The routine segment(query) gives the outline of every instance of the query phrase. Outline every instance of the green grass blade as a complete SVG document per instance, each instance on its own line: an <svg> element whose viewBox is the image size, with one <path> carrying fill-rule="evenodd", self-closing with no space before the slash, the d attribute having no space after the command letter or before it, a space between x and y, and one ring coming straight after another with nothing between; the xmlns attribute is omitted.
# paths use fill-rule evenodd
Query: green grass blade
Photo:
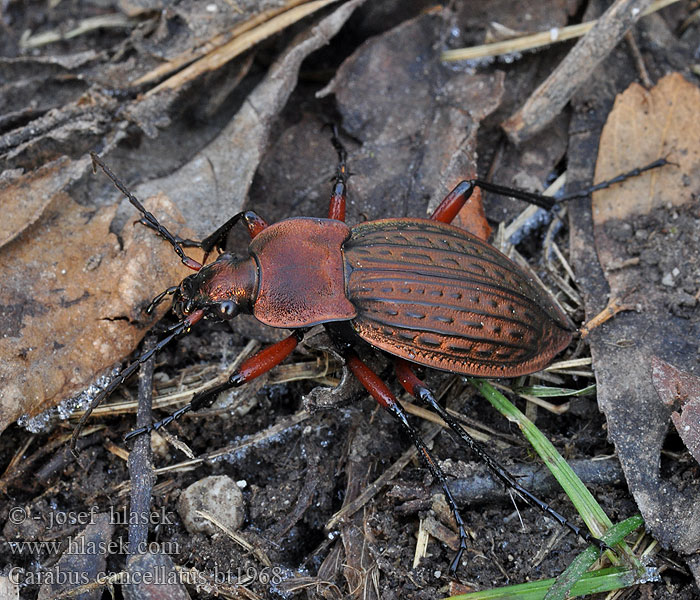
<svg viewBox="0 0 700 600"><path fill-rule="evenodd" d="M659 576L656 570L649 570L641 566L636 568L622 567L611 567L591 572L584 572L598 559L599 551L593 546L589 546L569 567L559 578L509 586L501 588L453 596L444 600L561 600L620 589L648 581L657 580ZM627 519L611 528L602 538L610 546L620 544L628 534L638 529L644 525L643 519L638 515Z"/></svg>
<svg viewBox="0 0 700 600"><path fill-rule="evenodd" d="M636 570L623 567L611 567L593 572L585 573L580 580L575 583L570 592L569 598L578 597L596 593L606 592L627 587L636 583ZM444 600L544 600L546 593L555 582L555 578L541 581L516 585L502 588L458 595L447 598Z"/></svg>
<svg viewBox="0 0 700 600"><path fill-rule="evenodd" d="M577 581L583 580L585 574L600 556L600 551L594 546L588 546L567 568L556 580L545 595L545 600L565 600L570 592L575 586ZM643 526L644 522L641 516L637 515L625 520L609 529L603 536L602 540L611 547L621 543L627 535ZM639 564L636 569L632 569L635 573L635 581L648 576L647 571Z"/></svg>
<svg viewBox="0 0 700 600"><path fill-rule="evenodd" d="M605 531L612 527L612 523L597 502L563 458L549 441L526 416L513 405L504 395L499 392L486 380L473 378L469 378L470 384L480 391L494 407L511 421L517 424L533 447L540 456L569 497L591 532L597 537L601 537Z"/></svg>
<svg viewBox="0 0 700 600"><path fill-rule="evenodd" d="M513 389L514 393L544 398L551 397L582 397L595 394L596 390L596 385L592 384L584 388L577 389L564 388L540 385L517 387Z"/></svg>
<svg viewBox="0 0 700 600"><path fill-rule="evenodd" d="M453 597L453 600L493 600L497 599L528 600L556 600L618 589L644 581L652 580L657 575L645 569L625 544L624 537L644 524L640 516L636 516L626 520L614 527L600 506L566 462L554 447L532 422L486 380L469 378L469 383L484 395L494 407L511 421L517 424L574 504L577 510L593 535L602 539L609 546L618 546L627 556L633 567L613 567L591 573L586 572L600 556L598 548L591 545L574 561L558 579L535 582ZM615 562L616 557L609 551L610 558Z"/></svg>

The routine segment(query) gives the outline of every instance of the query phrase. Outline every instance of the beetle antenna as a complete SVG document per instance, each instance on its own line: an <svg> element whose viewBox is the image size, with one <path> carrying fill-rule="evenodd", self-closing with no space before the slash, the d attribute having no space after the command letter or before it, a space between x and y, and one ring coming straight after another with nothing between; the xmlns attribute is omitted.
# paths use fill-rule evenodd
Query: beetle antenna
<svg viewBox="0 0 700 600"><path fill-rule="evenodd" d="M184 333L187 333L192 325L201 319L204 315L204 310L199 310L194 312L182 321L179 322L169 329L170 333L160 341L151 349L143 353L125 369L120 372L94 399L80 419L72 434L70 445L71 452L77 459L78 453L76 445L79 436L92 412L96 409L103 400L110 395L125 381L138 370L141 365L161 350L174 339Z"/></svg>
<svg viewBox="0 0 700 600"><path fill-rule="evenodd" d="M99 156L96 152L90 152L93 165L93 171L97 173L97 164L113 183L139 212L144 216L140 222L155 231L170 243L176 253L180 258L183 264L192 269L198 272L202 265L195 260L187 256L178 240L169 231L166 227L161 224L153 214L146 210L139 200L130 192L123 183L109 168Z"/></svg>

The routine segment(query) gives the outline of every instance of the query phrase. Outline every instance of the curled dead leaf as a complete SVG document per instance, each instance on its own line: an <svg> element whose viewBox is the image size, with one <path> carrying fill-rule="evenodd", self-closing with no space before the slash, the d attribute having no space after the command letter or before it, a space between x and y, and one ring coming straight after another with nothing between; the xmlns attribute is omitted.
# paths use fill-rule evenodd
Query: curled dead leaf
<svg viewBox="0 0 700 600"><path fill-rule="evenodd" d="M168 245L144 227L127 224L119 237L110 231L117 205L97 210L79 205L65 192L59 190L48 199L40 218L0 249L0 259L5 267L5 283L0 291L0 323L3 333L0 343L0 354L5 358L0 364L0 431L23 414L33 415L84 389L101 373L131 352L158 316L146 317L141 310L155 293L180 281L188 272L179 262ZM166 197L150 199L146 205L178 233L188 233L166 216L178 213ZM25 185L42 187L46 180L31 174L24 178Z"/></svg>

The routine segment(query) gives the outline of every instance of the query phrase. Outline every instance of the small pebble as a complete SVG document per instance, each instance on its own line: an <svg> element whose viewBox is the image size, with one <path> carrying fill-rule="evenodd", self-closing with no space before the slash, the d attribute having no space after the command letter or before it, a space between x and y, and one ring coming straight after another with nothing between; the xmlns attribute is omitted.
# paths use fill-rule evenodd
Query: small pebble
<svg viewBox="0 0 700 600"><path fill-rule="evenodd" d="M218 522L228 529L235 531L241 526L244 520L245 504L242 492L236 482L226 476L210 476L193 483L182 493L178 501L178 512L187 530L191 533L206 533L210 535L222 531L215 524L199 515L196 511L202 511L208 513Z"/></svg>

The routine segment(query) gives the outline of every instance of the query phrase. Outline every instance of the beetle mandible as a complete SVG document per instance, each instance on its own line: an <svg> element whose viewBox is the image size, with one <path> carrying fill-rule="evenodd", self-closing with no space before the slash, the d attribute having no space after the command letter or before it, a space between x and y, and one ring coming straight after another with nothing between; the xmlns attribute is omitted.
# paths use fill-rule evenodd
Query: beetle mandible
<svg viewBox="0 0 700 600"><path fill-rule="evenodd" d="M540 370L570 343L576 328L548 294L517 265L479 237L450 224L477 186L494 193L515 197L550 208L553 201L538 194L502 187L476 178L459 183L428 218L389 218L349 226L344 222L347 185L347 154L334 128L332 141L339 157L327 218L294 217L269 225L253 211L239 212L203 241L183 240L171 234L126 188L96 153L91 153L95 169L98 164L142 216L139 221L169 241L181 261L196 272L154 298L147 311L171 295L178 321L158 344L124 369L95 399L74 432L71 448L90 412L153 355L204 318L228 320L247 312L266 325L294 330L291 335L246 359L228 381L194 396L190 402L161 421L131 432L125 439L160 428L189 411L210 406L221 392L241 385L272 369L290 355L311 326L323 324L349 368L373 398L398 420L411 439L434 478L440 483L457 524L461 544L449 570L454 575L468 543L465 525L445 477L392 391L352 348L360 340L392 356L399 381L406 391L436 411L465 445L472 449L509 488L587 541L606 549L606 544L571 523L524 488L480 446L438 402L425 384L413 373L414 364L465 375L489 377L515 377ZM206 264L208 253L221 248L231 228L241 220L252 238L245 258L222 252L213 262ZM205 256L201 264L186 255L183 246L203 248ZM661 165L653 164L632 174Z"/></svg>

